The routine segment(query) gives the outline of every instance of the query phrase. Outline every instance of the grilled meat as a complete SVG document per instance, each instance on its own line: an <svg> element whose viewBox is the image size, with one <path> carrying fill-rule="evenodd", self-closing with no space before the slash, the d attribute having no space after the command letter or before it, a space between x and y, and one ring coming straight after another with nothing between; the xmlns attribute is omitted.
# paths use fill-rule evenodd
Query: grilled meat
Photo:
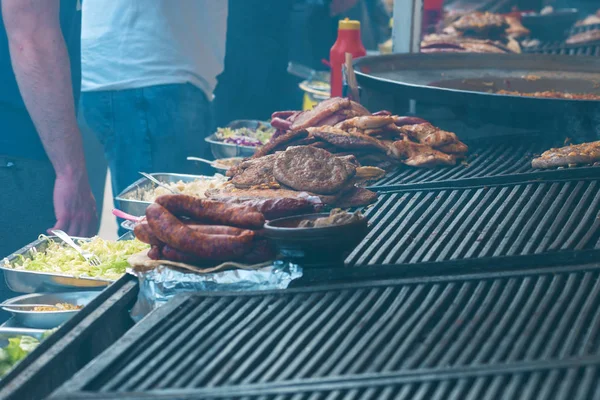
<svg viewBox="0 0 600 400"><path fill-rule="evenodd" d="M259 158L264 156L275 152L278 150L285 150L285 149L290 141L306 138L309 134L305 131L288 131L288 132L270 140L270 141L258 149L252 158Z"/></svg>
<svg viewBox="0 0 600 400"><path fill-rule="evenodd" d="M594 29L594 30L583 32L570 36L566 41L567 44L587 44L595 42L600 41L600 29Z"/></svg>
<svg viewBox="0 0 600 400"><path fill-rule="evenodd" d="M381 128L385 126L390 124L394 124L394 118L390 116L362 116L348 119L335 125L335 127L340 129L345 130L352 128L356 128L364 130L367 129L374 129Z"/></svg>
<svg viewBox="0 0 600 400"><path fill-rule="evenodd" d="M339 192L345 185L356 173L356 167L350 163L337 158L327 151L313 147L305 146L288 148L285 152L277 155L273 169L274 175L277 181L296 190L328 195Z"/></svg>
<svg viewBox="0 0 600 400"><path fill-rule="evenodd" d="M458 142L448 144L438 147L437 150L447 154L460 155L465 154L468 150L468 146L462 142L458 141Z"/></svg>
<svg viewBox="0 0 600 400"><path fill-rule="evenodd" d="M460 142L455 134L451 132L444 131L428 123L424 123L422 124L410 125L404 126L400 128L406 135L416 140L420 143L430 146L434 148L438 148L453 143L460 143Z"/></svg>
<svg viewBox="0 0 600 400"><path fill-rule="evenodd" d="M323 126L325 127L309 128L306 130L313 136L328 142L342 149L371 149L385 152L387 149L385 145L380 141L367 135L347 132L338 128Z"/></svg>
<svg viewBox="0 0 600 400"><path fill-rule="evenodd" d="M530 35L530 30L524 27L519 18L512 16L505 16L505 19L508 25L509 25L505 32L508 36L515 38L520 38L525 37Z"/></svg>
<svg viewBox="0 0 600 400"><path fill-rule="evenodd" d="M600 141L585 143L577 145L573 145L560 148L553 148L545 152L539 157L532 160L532 168L540 168L540 169L582 164L591 164L600 161Z"/></svg>
<svg viewBox="0 0 600 400"><path fill-rule="evenodd" d="M390 156L397 158L407 165L418 167L431 167L439 165L455 165L456 161L456 157L453 155L446 154L434 149L428 145L413 142L408 139L404 139L389 144Z"/></svg>
<svg viewBox="0 0 600 400"><path fill-rule="evenodd" d="M514 91L501 90L497 92L497 94L521 96L528 97L551 98L569 99L582 100L600 100L600 95L588 93L569 93L554 91L553 90L549 91L526 93Z"/></svg>
<svg viewBox="0 0 600 400"><path fill-rule="evenodd" d="M237 188L249 188L259 186L269 188L279 188L280 186L273 174L273 168L277 154L273 154L262 157L245 161L240 164L232 174L231 183Z"/></svg>
<svg viewBox="0 0 600 400"><path fill-rule="evenodd" d="M497 14L486 12L473 12L463 16L453 23L451 25L452 28L466 36L486 37L487 38L496 37L504 33L509 26L504 16Z"/></svg>
<svg viewBox="0 0 600 400"><path fill-rule="evenodd" d="M301 130L313 126L317 126L320 121L342 109L350 108L351 104L349 99L337 97L328 99L318 104L311 110L305 111L296 117L291 127L292 130Z"/></svg>
<svg viewBox="0 0 600 400"><path fill-rule="evenodd" d="M377 194L367 189L356 187L352 187L351 189L345 192L339 200L338 199L335 205L338 207L343 208L359 207L368 205L375 202L377 199Z"/></svg>
<svg viewBox="0 0 600 400"><path fill-rule="evenodd" d="M484 53L494 53L501 54L515 52L521 52L510 48L498 41L494 41L485 39L480 39L456 37L445 35L429 35L421 42L421 52L425 53L444 52L461 52Z"/></svg>

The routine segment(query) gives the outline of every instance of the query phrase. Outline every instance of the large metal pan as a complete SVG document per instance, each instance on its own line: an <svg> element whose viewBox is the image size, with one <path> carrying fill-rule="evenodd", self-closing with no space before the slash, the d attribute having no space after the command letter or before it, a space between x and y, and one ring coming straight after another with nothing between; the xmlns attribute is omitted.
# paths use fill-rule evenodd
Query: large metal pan
<svg viewBox="0 0 600 400"><path fill-rule="evenodd" d="M581 141L593 139L597 140L595 131L600 131L600 101L540 98L495 94L502 89L523 92L533 92L551 90L574 93L589 93L600 95L600 57L594 57L527 54L467 54L447 53L443 54L399 54L360 58L355 63L356 74L361 90L361 100L366 107L373 110L386 109L396 113L405 113L409 111L408 100L416 99L416 111L418 115L447 129L459 132L463 138L513 133L548 132L562 132Z"/></svg>
<svg viewBox="0 0 600 400"><path fill-rule="evenodd" d="M361 58L354 63L358 80L362 88L373 88L386 91L412 99L438 104L463 105L512 111L517 110L541 111L562 110L566 103L576 103L580 107L587 108L591 110L600 109L600 101L538 98L495 94L498 90L506 90L524 92L534 92L550 90L573 93L588 93L600 95L600 57L576 57L553 55L515 54L470 54L446 53L444 54L399 54Z"/></svg>

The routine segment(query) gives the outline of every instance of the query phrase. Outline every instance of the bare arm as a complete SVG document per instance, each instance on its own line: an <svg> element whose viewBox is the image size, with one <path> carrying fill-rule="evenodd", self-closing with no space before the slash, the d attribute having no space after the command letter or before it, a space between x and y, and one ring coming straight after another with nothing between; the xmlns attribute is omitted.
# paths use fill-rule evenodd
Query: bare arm
<svg viewBox="0 0 600 400"><path fill-rule="evenodd" d="M56 228L67 230L72 234L87 234L94 230L89 226L95 224L95 206L87 178L81 136L76 120L70 70L69 58L59 22L60 0L1 0L2 14L8 38L12 64L22 97L56 173L57 179L54 196L55 211L58 220Z"/></svg>

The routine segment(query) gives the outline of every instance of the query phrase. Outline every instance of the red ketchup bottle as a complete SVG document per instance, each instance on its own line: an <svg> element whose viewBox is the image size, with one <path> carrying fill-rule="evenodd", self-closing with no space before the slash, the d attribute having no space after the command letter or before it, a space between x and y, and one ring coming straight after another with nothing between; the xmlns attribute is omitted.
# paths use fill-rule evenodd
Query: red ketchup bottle
<svg viewBox="0 0 600 400"><path fill-rule="evenodd" d="M355 20L350 20L347 18L338 22L338 36L336 41L330 51L331 77L331 97L341 97L343 92L343 78L342 67L345 63L345 54L350 53L355 58L366 56L366 51L362 43L360 33L360 22Z"/></svg>

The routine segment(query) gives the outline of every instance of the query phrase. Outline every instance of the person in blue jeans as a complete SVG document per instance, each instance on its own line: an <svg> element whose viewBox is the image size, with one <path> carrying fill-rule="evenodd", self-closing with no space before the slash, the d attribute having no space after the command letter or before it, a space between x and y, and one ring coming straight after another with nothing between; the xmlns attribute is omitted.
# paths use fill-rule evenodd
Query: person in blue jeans
<svg viewBox="0 0 600 400"><path fill-rule="evenodd" d="M102 144L111 173L112 189L115 196L140 177L138 172L164 172L183 173L198 172L198 167L186 160L187 156L205 156L207 149L204 140L211 130L211 103L217 78L223 69L227 18L227 1L201 0L110 0L83 0L81 52L82 56L82 91L80 103L80 121L84 128L94 132Z"/></svg>

